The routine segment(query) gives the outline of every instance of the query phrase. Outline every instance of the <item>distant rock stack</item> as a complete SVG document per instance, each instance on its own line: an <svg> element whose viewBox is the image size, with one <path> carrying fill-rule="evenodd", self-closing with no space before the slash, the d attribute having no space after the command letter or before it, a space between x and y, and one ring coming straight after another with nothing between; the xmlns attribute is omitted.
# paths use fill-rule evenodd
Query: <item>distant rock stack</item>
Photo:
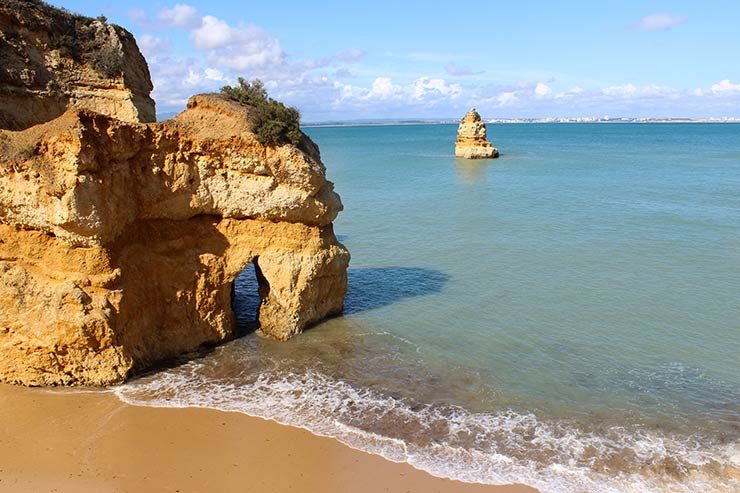
<svg viewBox="0 0 740 493"><path fill-rule="evenodd" d="M470 159L476 159L497 158L499 154L498 150L486 139L486 126L476 109L472 108L463 118L459 124L455 152L456 157Z"/></svg>

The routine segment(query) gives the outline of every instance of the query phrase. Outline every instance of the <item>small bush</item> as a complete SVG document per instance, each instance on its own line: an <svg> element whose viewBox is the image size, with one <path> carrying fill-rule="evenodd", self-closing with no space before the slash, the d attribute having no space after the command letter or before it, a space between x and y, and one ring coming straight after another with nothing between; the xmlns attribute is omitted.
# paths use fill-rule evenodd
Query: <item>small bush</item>
<svg viewBox="0 0 740 493"><path fill-rule="evenodd" d="M223 86L220 93L229 99L239 102L244 105L253 106L259 106L264 104L269 98L261 80L257 79L250 82L240 77L238 80L238 86Z"/></svg>
<svg viewBox="0 0 740 493"><path fill-rule="evenodd" d="M112 46L106 46L91 55L90 60L95 70L106 78L112 78L120 74L123 68L123 62L122 57L118 50Z"/></svg>
<svg viewBox="0 0 740 493"><path fill-rule="evenodd" d="M46 84L46 89L49 93L54 94L59 94L61 91L61 86L58 81L54 80L55 79L50 79Z"/></svg>
<svg viewBox="0 0 740 493"><path fill-rule="evenodd" d="M53 49L58 49L61 56L70 57L77 61L81 61L83 58L87 60L99 54L96 52L102 48L103 40L98 40L96 31L91 25L92 20L87 18L66 16L61 18L54 33L50 34L50 47Z"/></svg>
<svg viewBox="0 0 740 493"><path fill-rule="evenodd" d="M221 95L227 98L255 109L251 121L251 129L262 144L282 144L289 143L295 145L299 145L302 135L300 129L300 113L295 107L287 107L282 103L273 99L268 96L263 84L258 78L250 82L242 78L238 78L238 86L226 86L221 89Z"/></svg>

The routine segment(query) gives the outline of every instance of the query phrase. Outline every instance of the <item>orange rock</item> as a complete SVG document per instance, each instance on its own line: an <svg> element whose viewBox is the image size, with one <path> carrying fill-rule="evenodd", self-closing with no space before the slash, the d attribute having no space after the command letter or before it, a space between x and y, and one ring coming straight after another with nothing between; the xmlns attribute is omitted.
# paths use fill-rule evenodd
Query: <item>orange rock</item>
<svg viewBox="0 0 740 493"><path fill-rule="evenodd" d="M0 128L19 130L56 118L70 108L90 109L129 122L155 122L155 105L149 94L153 88L147 64L137 46L133 35L121 27L61 10L37 0L4 0L0 6Z"/></svg>
<svg viewBox="0 0 740 493"><path fill-rule="evenodd" d="M24 130L0 130L0 381L29 385L105 385L117 383L157 362L235 337L235 321L231 306L233 282L249 263L255 264L261 302L258 315L259 330L267 336L284 341L323 318L341 312L347 285L348 252L334 236L332 222L343 207L326 176L318 148L305 134L298 146L261 144L250 130L250 109L216 95L192 96L185 111L163 123L148 123L103 104L83 108L71 103L62 115L32 126L7 114L4 121Z"/></svg>
<svg viewBox="0 0 740 493"><path fill-rule="evenodd" d="M485 123L481 121L481 117L473 107L463 118L459 124L455 152L456 157L470 159L491 158L495 158L499 156L498 150L487 140Z"/></svg>

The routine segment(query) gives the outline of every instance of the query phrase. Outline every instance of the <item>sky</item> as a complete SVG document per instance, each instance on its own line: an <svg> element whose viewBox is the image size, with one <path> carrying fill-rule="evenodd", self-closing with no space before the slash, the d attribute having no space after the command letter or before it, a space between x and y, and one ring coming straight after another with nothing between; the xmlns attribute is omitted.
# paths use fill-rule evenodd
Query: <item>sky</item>
<svg viewBox="0 0 740 493"><path fill-rule="evenodd" d="M396 1L376 0L372 2L267 0L228 1L54 0L50 3L91 17L101 15L133 32L150 66L158 114L169 114L183 109L189 96L235 83L238 77L263 79L271 96L300 109L304 122L413 118L459 118L471 107L476 107L484 118L598 117L740 117L740 1L625 0L583 1Z"/></svg>

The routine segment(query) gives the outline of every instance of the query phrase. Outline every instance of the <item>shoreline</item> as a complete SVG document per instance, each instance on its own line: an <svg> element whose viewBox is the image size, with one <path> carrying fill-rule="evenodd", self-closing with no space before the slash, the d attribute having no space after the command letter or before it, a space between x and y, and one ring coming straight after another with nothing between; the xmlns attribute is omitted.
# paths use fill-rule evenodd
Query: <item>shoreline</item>
<svg viewBox="0 0 740 493"><path fill-rule="evenodd" d="M637 119L633 120L621 120L605 121L601 120L587 121L565 120L566 121L550 120L515 120L484 120L486 124L496 125L523 124L562 124L566 125L573 124L684 124L740 124L740 121L706 120L641 120ZM354 127L372 127L403 126L458 125L459 121L420 121L416 122L353 122L343 123L339 122L335 123L306 123L301 125L301 128L331 128Z"/></svg>
<svg viewBox="0 0 740 493"><path fill-rule="evenodd" d="M467 483L434 477L405 463L395 463L378 456L351 448L332 438L315 435L306 430L238 413L205 408L176 408L135 406L122 402L113 392L26 388L0 384L0 492L54 491L59 492L177 491L181 492L214 491L225 492L344 491L363 492L386 491L486 493L523 493L537 490L521 485L496 486Z"/></svg>

